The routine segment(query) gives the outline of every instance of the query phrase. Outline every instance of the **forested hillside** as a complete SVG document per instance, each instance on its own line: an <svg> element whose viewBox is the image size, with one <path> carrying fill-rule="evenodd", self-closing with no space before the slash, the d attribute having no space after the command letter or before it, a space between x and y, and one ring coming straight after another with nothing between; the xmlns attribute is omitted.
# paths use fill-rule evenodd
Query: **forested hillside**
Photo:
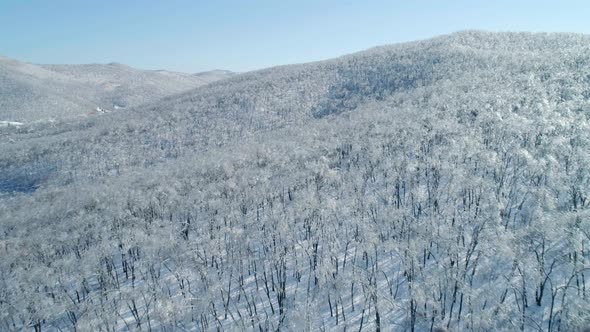
<svg viewBox="0 0 590 332"><path fill-rule="evenodd" d="M194 75L161 70L153 71L136 69L118 63L79 65L38 65L16 61L0 56L0 121L21 121L27 123L38 121L59 121L96 113L107 112L155 101L163 97L183 92L233 75L227 71L216 71L200 73Z"/></svg>
<svg viewBox="0 0 590 332"><path fill-rule="evenodd" d="M418 331L580 331L590 323L590 294L585 277L590 275L590 36L570 34L493 33L468 31L423 41L379 47L327 61L273 68L242 74L126 111L60 124L0 128L0 330L161 331L341 331L345 330Z"/></svg>

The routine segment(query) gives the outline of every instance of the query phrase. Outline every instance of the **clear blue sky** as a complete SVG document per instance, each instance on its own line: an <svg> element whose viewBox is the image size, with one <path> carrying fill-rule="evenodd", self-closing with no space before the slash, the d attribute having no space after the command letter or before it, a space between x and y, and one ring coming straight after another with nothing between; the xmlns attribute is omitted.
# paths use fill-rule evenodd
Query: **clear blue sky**
<svg viewBox="0 0 590 332"><path fill-rule="evenodd" d="M465 29L481 29L495 31L560 31L590 33L590 1L530 0L414 1L282 0L268 1L246 0L195 0L191 1L169 0L154 1L148 0L0 0L0 54L20 60L37 63L98 63L119 62L146 69L166 69L193 72L216 68L244 71L282 64L305 62L329 58L379 45L426 38Z"/></svg>

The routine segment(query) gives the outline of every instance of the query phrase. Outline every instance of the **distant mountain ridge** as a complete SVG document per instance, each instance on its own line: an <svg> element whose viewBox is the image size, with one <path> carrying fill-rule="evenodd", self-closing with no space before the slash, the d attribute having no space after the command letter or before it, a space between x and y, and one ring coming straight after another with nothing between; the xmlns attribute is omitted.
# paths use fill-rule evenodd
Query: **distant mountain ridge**
<svg viewBox="0 0 590 332"><path fill-rule="evenodd" d="M115 108L131 107L155 101L163 97L183 92L234 75L229 71L217 70L195 74L183 73L161 70L141 70L117 63L70 65L41 65L26 63L0 56L0 120L29 122L34 121L61 120L89 114L97 108L111 110Z"/></svg>

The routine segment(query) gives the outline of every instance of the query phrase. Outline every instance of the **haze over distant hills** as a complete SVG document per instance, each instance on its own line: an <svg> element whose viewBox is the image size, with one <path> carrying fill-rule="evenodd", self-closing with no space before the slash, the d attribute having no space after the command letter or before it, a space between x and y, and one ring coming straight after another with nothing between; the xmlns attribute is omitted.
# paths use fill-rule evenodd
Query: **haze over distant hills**
<svg viewBox="0 0 590 332"><path fill-rule="evenodd" d="M233 72L217 70L202 73L190 74L159 70L141 70L117 63L77 65L37 65L0 57L0 120L29 122L33 121L60 120L90 114L98 108L104 110L112 110L116 108L127 108L154 101L160 98L192 89L233 75Z"/></svg>
<svg viewBox="0 0 590 332"><path fill-rule="evenodd" d="M573 34L462 32L421 41L383 46L325 61L276 67L234 76L126 110L49 125L0 127L0 300L0 329L72 330L307 331L437 331L583 331L590 319L590 175L590 36ZM94 70L83 69L83 81L94 80Z"/></svg>

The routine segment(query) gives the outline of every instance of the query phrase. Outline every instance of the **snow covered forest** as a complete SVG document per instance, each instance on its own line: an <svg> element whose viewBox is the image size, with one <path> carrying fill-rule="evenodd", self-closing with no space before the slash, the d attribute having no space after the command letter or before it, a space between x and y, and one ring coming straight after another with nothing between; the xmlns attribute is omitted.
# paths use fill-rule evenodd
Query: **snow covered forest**
<svg viewBox="0 0 590 332"><path fill-rule="evenodd" d="M326 61L278 67L237 75L145 105L99 116L56 123L0 127L0 331L12 331L578 331L590 325L590 36L574 34L495 33L466 31L423 41L384 46Z"/></svg>

